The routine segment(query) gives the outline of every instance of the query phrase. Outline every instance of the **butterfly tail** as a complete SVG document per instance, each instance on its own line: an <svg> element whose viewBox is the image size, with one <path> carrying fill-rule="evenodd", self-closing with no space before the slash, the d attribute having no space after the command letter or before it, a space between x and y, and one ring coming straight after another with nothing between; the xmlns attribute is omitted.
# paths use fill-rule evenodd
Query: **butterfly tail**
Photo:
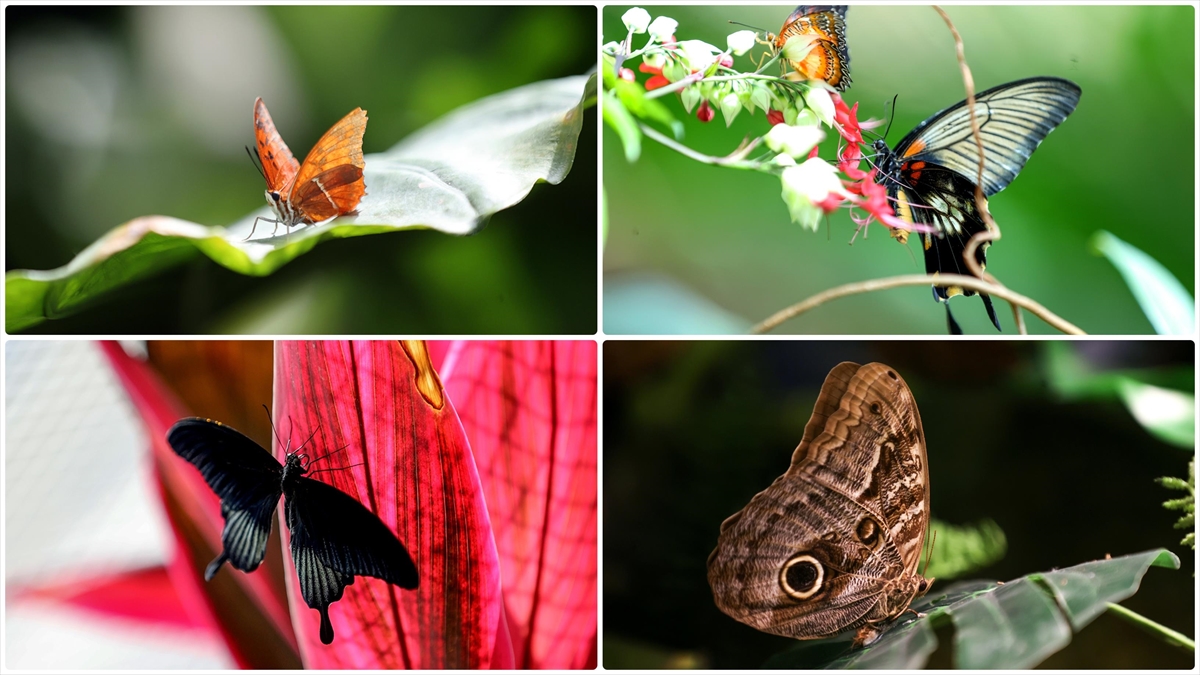
<svg viewBox="0 0 1200 675"><path fill-rule="evenodd" d="M989 317L991 321L998 331L1002 332L1002 329L992 303L990 296L986 294L980 293L979 295L983 302Z"/></svg>
<svg viewBox="0 0 1200 675"><path fill-rule="evenodd" d="M223 549L221 554L207 566L204 577L206 582L211 581L222 565L230 559L228 555Z"/></svg>
<svg viewBox="0 0 1200 675"><path fill-rule="evenodd" d="M949 334L954 335L962 335L963 333L962 328L954 318L950 309L949 302L943 302L946 310L947 326Z"/></svg>
<svg viewBox="0 0 1200 675"><path fill-rule="evenodd" d="M327 645L331 644L334 638L334 633L329 615L329 605L327 604L318 608L320 613L320 639L323 644Z"/></svg>

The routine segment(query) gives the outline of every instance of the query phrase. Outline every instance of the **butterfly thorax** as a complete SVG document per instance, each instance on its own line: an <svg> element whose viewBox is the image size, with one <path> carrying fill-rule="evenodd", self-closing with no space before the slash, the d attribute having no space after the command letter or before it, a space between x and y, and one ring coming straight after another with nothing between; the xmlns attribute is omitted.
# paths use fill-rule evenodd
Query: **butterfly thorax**
<svg viewBox="0 0 1200 675"><path fill-rule="evenodd" d="M297 212L289 199L284 198L284 194L289 193L291 186L287 185L283 191L273 191L268 188L265 192L266 200L276 214L280 224L290 227L306 221L302 213Z"/></svg>
<svg viewBox="0 0 1200 675"><path fill-rule="evenodd" d="M295 486L299 477L303 476L306 472L299 454L291 453L286 456L282 477L282 485L285 493L290 494Z"/></svg>

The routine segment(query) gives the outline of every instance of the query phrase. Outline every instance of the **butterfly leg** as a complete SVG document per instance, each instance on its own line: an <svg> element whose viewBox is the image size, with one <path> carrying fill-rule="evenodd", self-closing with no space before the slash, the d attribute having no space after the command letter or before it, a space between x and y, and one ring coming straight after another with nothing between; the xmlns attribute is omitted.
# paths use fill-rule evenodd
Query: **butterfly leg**
<svg viewBox="0 0 1200 675"><path fill-rule="evenodd" d="M262 220L275 223L275 229L277 229L279 221L264 217L256 217L254 222L252 225L252 230L250 234L244 239L241 241L248 241L253 235L256 229L257 223L260 220ZM274 237L274 229L272 235Z"/></svg>

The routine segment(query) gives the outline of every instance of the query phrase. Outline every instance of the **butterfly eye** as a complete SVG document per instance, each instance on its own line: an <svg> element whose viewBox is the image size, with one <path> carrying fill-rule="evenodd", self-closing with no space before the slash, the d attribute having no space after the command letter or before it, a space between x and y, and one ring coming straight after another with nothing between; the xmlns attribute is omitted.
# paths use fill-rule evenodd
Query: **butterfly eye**
<svg viewBox="0 0 1200 675"><path fill-rule="evenodd" d="M274 201L278 202L279 201L281 197L279 193L275 192L271 192L270 195Z"/></svg>
<svg viewBox="0 0 1200 675"><path fill-rule="evenodd" d="M787 595L797 600L807 600L820 591L823 584L824 570L823 565L811 555L803 554L790 558L781 571L780 578L781 587Z"/></svg>

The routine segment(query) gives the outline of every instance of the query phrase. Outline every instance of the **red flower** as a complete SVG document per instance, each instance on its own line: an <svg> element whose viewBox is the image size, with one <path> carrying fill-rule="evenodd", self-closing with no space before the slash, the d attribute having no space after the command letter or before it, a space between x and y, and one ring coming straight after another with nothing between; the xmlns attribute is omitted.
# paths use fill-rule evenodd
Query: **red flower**
<svg viewBox="0 0 1200 675"><path fill-rule="evenodd" d="M665 76L658 74L647 80L645 87L647 91L649 91L669 85L671 83Z"/></svg>
<svg viewBox="0 0 1200 675"><path fill-rule="evenodd" d="M639 64L638 69L640 72L652 74L661 74L662 68L649 65L644 61Z"/></svg>
<svg viewBox="0 0 1200 675"><path fill-rule="evenodd" d="M767 118L771 125L773 126L784 122L784 114L782 111L774 110L769 110L767 113Z"/></svg>
<svg viewBox="0 0 1200 675"><path fill-rule="evenodd" d="M696 114L697 119L705 123L709 122L715 117L715 112L709 104L707 100L701 102Z"/></svg>
<svg viewBox="0 0 1200 675"><path fill-rule="evenodd" d="M848 107L840 95L835 92L830 93L835 105L835 118L836 126L840 134L848 143L855 144L863 143L860 124L857 119L858 102L852 108Z"/></svg>
<svg viewBox="0 0 1200 675"><path fill-rule="evenodd" d="M853 180L862 180L868 176L867 172L862 171L859 167L862 159L862 152L860 146L854 143L848 143L841 151L839 155L839 169L848 177Z"/></svg>

